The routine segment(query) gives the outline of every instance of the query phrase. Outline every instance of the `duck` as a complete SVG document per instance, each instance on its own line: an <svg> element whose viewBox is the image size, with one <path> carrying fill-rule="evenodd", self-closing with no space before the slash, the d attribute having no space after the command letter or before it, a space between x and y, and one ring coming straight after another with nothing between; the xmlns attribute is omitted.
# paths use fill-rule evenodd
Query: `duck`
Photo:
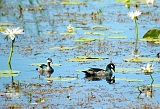
<svg viewBox="0 0 160 109"><path fill-rule="evenodd" d="M41 75L47 75L47 76L49 79L51 75L54 71L55 70L51 67L50 63L52 63L52 59L50 58L48 58L47 61L47 65L45 64L40 65L38 68L35 69L38 70L39 74L39 78L40 76Z"/></svg>
<svg viewBox="0 0 160 109"><path fill-rule="evenodd" d="M85 71L81 71L85 73L87 77L92 76L108 76L112 77L112 73L113 75L112 70L115 72L115 66L111 61L111 63L107 65L105 71L104 69L96 68L89 68L89 69Z"/></svg>

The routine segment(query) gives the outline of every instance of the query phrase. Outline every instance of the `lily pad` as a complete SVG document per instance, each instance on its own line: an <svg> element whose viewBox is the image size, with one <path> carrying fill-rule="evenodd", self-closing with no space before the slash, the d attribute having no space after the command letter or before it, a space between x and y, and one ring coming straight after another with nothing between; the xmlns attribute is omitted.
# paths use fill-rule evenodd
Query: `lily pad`
<svg viewBox="0 0 160 109"><path fill-rule="evenodd" d="M104 26L100 26L102 25L98 26L93 26L92 29L101 31L108 30L108 28Z"/></svg>
<svg viewBox="0 0 160 109"><path fill-rule="evenodd" d="M153 42L160 42L160 39L147 38L142 38L138 40L144 41Z"/></svg>
<svg viewBox="0 0 160 109"><path fill-rule="evenodd" d="M117 68L116 67L115 72L137 72L135 73L140 72L141 72L141 69L135 68Z"/></svg>
<svg viewBox="0 0 160 109"><path fill-rule="evenodd" d="M0 32L5 32L5 29L1 27L0 28Z"/></svg>
<svg viewBox="0 0 160 109"><path fill-rule="evenodd" d="M160 84L152 84L152 87L160 88Z"/></svg>
<svg viewBox="0 0 160 109"><path fill-rule="evenodd" d="M100 57L96 57L88 56L78 56L74 58L68 58L65 60L73 62L78 61L79 62L90 61L94 61L107 59L109 58Z"/></svg>
<svg viewBox="0 0 160 109"><path fill-rule="evenodd" d="M52 77L48 78L44 78L44 80L48 80L57 81L69 81L76 80L78 78L73 78L69 77L65 78L57 77Z"/></svg>
<svg viewBox="0 0 160 109"><path fill-rule="evenodd" d="M104 40L104 38L88 38L82 37L77 40L72 40L75 42L89 42L97 40Z"/></svg>
<svg viewBox="0 0 160 109"><path fill-rule="evenodd" d="M83 34L87 34L96 35L100 35L104 36L105 34L106 33L98 32L86 32Z"/></svg>
<svg viewBox="0 0 160 109"><path fill-rule="evenodd" d="M0 22L0 26L5 26L14 25L12 23L4 22Z"/></svg>
<svg viewBox="0 0 160 109"><path fill-rule="evenodd" d="M20 72L21 71L13 70L0 70L0 77L5 77L18 76L18 75Z"/></svg>
<svg viewBox="0 0 160 109"><path fill-rule="evenodd" d="M124 33L124 31L111 31L112 34L119 34Z"/></svg>
<svg viewBox="0 0 160 109"><path fill-rule="evenodd" d="M143 37L143 38L147 38L158 39L158 38L160 35L160 29L154 28L156 29L152 29L147 32Z"/></svg>
<svg viewBox="0 0 160 109"><path fill-rule="evenodd" d="M126 36L107 36L108 38L119 39L124 39L128 37Z"/></svg>
<svg viewBox="0 0 160 109"><path fill-rule="evenodd" d="M116 78L116 80L123 80L127 82L144 82L144 80L142 80L131 78Z"/></svg>
<svg viewBox="0 0 160 109"><path fill-rule="evenodd" d="M74 2L70 1L68 2L60 2L60 4L65 5L77 5L86 4L83 2L78 2L74 1L76 2L72 1Z"/></svg>
<svg viewBox="0 0 160 109"><path fill-rule="evenodd" d="M42 64L47 64L45 63L32 63L34 64L30 64L30 66L40 66ZM61 64L53 63L49 64L52 66L61 66Z"/></svg>
<svg viewBox="0 0 160 109"><path fill-rule="evenodd" d="M71 33L67 32L62 32L64 33L60 33L60 35L73 35L77 33L73 32Z"/></svg>
<svg viewBox="0 0 160 109"><path fill-rule="evenodd" d="M128 0L116 0L114 1L119 2L127 4L145 4L147 3L142 0L136 1L138 0L129 0L129 3Z"/></svg>
<svg viewBox="0 0 160 109"><path fill-rule="evenodd" d="M147 62L160 61L160 58L151 58L143 57L139 57L137 58L125 58L124 61L127 62Z"/></svg>
<svg viewBox="0 0 160 109"><path fill-rule="evenodd" d="M77 46L69 47L59 46L61 47L54 47L56 46L48 48L51 50L55 49L64 50L69 50L73 49L78 48Z"/></svg>

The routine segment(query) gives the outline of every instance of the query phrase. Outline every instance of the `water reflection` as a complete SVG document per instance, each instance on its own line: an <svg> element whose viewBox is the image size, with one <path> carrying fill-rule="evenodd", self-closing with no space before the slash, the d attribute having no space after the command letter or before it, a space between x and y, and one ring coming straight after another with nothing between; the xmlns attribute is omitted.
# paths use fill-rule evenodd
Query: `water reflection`
<svg viewBox="0 0 160 109"><path fill-rule="evenodd" d="M110 84L116 83L115 82L115 75L114 77L108 76L87 76L84 78L90 81L99 81L104 79Z"/></svg>

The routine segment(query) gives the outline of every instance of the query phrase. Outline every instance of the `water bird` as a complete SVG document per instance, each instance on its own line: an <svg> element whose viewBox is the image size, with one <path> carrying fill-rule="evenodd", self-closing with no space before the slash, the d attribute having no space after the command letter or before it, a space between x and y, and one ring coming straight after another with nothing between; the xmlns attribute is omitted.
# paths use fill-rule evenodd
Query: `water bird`
<svg viewBox="0 0 160 109"><path fill-rule="evenodd" d="M47 65L45 64L40 65L38 68L35 69L38 70L39 74L39 76L42 75L47 75L47 76L49 79L51 75L54 71L54 70L50 65L51 62L52 64L52 60L53 59L49 58L47 60Z"/></svg>
<svg viewBox="0 0 160 109"><path fill-rule="evenodd" d="M115 73L115 66L111 61L111 63L107 65L105 71L104 69L96 68L89 68L89 69L85 71L81 71L83 72L87 75L85 76L108 76L112 77L112 69Z"/></svg>

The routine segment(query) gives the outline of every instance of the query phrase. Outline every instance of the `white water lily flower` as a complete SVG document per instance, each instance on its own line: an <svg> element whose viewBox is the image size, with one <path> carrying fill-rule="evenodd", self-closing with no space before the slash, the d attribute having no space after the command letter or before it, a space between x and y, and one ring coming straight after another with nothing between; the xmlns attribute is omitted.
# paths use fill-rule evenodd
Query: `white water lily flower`
<svg viewBox="0 0 160 109"><path fill-rule="evenodd" d="M24 34L23 29L20 29L19 27L17 28L9 29L8 27L5 32L1 32L12 39L10 40L14 40L16 36L16 35L23 34Z"/></svg>
<svg viewBox="0 0 160 109"><path fill-rule="evenodd" d="M152 71L154 69L153 65L148 63L146 66L141 67L142 70L147 73L151 73L151 69Z"/></svg>
<svg viewBox="0 0 160 109"><path fill-rule="evenodd" d="M70 23L67 27L69 33L72 33L74 30L74 26L73 28L71 24Z"/></svg>
<svg viewBox="0 0 160 109"><path fill-rule="evenodd" d="M138 11L132 12L134 11L132 11L128 13L128 16L133 20L135 18L136 18L141 15L142 12Z"/></svg>

